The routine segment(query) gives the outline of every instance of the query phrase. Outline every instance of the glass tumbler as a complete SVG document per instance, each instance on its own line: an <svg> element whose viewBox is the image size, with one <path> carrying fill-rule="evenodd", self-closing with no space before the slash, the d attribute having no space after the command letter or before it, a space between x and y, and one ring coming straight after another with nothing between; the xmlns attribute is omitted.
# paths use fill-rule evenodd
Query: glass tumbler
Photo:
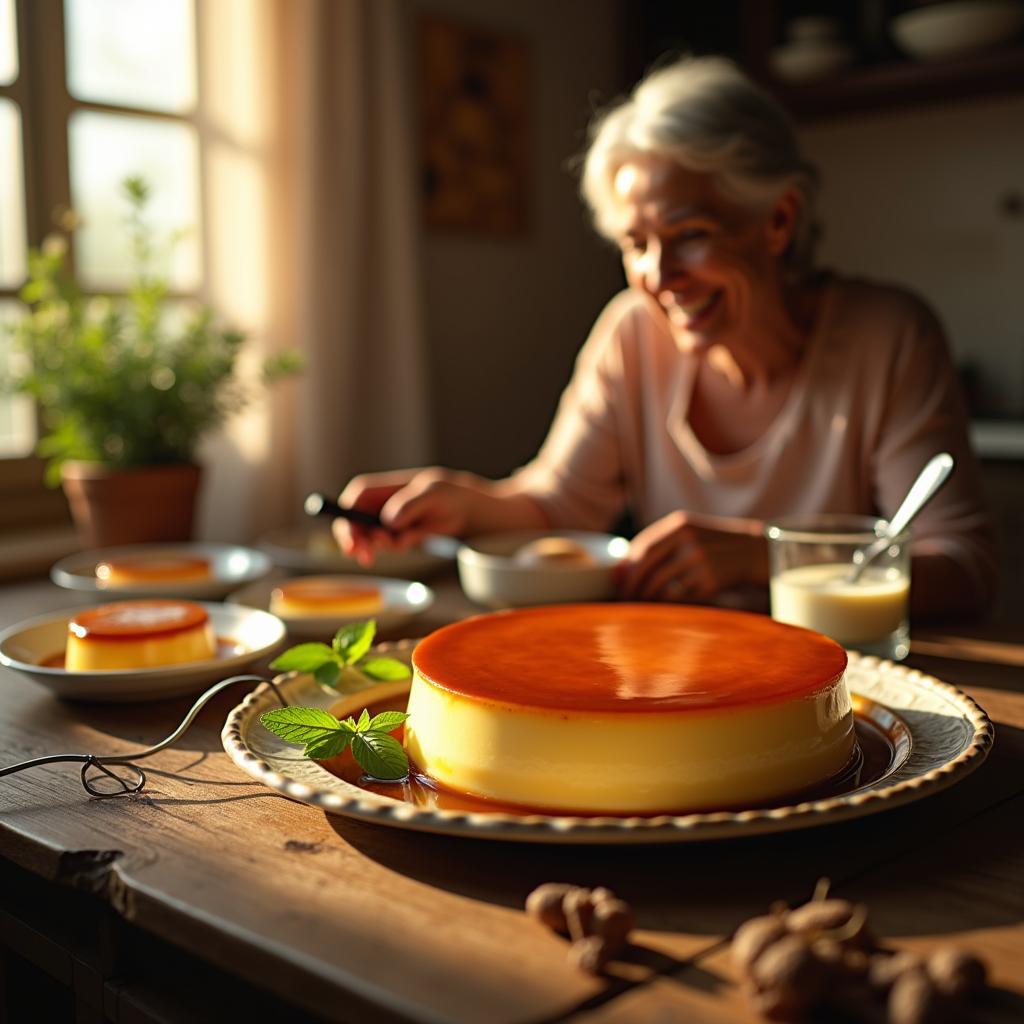
<svg viewBox="0 0 1024 1024"><path fill-rule="evenodd" d="M771 616L776 620L820 631L848 648L887 659L902 660L909 652L908 602L910 578L909 534L902 534L865 568L856 583L849 580L855 551L882 536L887 522L867 516L818 514L783 518L765 525L769 546Z"/></svg>

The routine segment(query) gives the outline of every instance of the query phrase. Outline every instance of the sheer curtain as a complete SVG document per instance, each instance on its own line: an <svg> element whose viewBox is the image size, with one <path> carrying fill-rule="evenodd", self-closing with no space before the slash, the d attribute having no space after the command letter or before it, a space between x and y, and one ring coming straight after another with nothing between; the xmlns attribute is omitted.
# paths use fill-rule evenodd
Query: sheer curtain
<svg viewBox="0 0 1024 1024"><path fill-rule="evenodd" d="M201 530L206 537L247 539L270 527L298 520L302 495L313 489L335 490L354 472L422 463L430 455L418 258L419 244L414 120L410 111L409 6L400 0L222 0L199 6L201 117L208 298L224 315L250 332L245 356L253 364L265 353L290 346L304 352L305 372L261 398L204 452L207 470Z"/></svg>

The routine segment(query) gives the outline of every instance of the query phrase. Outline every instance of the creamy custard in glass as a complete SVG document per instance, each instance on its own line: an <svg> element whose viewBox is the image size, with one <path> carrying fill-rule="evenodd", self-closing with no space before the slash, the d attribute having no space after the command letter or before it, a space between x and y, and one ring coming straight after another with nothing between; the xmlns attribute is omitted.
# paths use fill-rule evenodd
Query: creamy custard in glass
<svg viewBox="0 0 1024 1024"><path fill-rule="evenodd" d="M847 582L850 564L829 563L800 566L785 570L772 577L770 584L772 616L779 621L803 626L821 632L848 647L878 642L900 628L908 616L909 579L895 567L879 569L869 566L855 583Z"/></svg>

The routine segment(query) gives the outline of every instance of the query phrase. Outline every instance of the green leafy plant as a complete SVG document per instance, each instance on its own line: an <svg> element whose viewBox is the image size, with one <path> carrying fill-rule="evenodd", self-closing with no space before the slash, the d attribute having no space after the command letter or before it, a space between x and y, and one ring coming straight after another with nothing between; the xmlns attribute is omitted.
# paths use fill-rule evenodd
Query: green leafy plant
<svg viewBox="0 0 1024 1024"><path fill-rule="evenodd" d="M260 719L264 727L289 743L304 745L304 755L320 760L336 756L350 748L356 761L367 774L379 780L400 781L409 775L409 761L402 747L390 733L406 721L408 714L400 711L385 711L373 716L364 707L358 719L350 716L342 721L322 709L290 706L264 713ZM410 677L410 669L403 661L389 657L368 655L377 630L375 619L345 626L338 630L331 644L307 643L290 648L272 662L270 668L286 671L310 672L323 685L335 687L344 673L374 680L397 680Z"/></svg>
<svg viewBox="0 0 1024 1024"><path fill-rule="evenodd" d="M272 662L269 667L283 671L311 672L320 684L335 687L345 669L355 669L364 676L379 681L404 679L411 675L408 666L396 659L384 656L367 656L377 631L375 620L344 626L336 632L331 645L316 642L301 644L286 651Z"/></svg>
<svg viewBox="0 0 1024 1024"><path fill-rule="evenodd" d="M24 369L0 382L0 389L30 395L40 407L44 432L36 451L49 459L48 482L58 482L60 464L67 459L94 461L124 467L193 461L199 441L248 404L255 390L240 379L237 362L244 335L221 325L209 306L195 306L178 330L169 326L181 301L169 296L167 281L150 270L158 244L145 212L151 194L145 181L134 176L123 181L122 192L128 206L127 224L133 255L134 279L127 296L90 296L77 285L67 266L68 236L75 226L73 216L64 218L64 232L50 235L40 249L29 251L27 282L20 293L30 313L8 327L14 352L23 354ZM287 352L265 359L260 375L264 384L294 373L302 367L296 352Z"/></svg>
<svg viewBox="0 0 1024 1024"><path fill-rule="evenodd" d="M305 707L286 707L261 714L260 720L263 726L289 743L304 744L304 755L319 760L337 756L350 747L355 760L368 775L383 781L401 781L409 775L409 763L402 745L389 733L405 722L409 715L405 712L385 711L371 717L367 709L363 709L358 720L351 716L342 720L323 710Z"/></svg>

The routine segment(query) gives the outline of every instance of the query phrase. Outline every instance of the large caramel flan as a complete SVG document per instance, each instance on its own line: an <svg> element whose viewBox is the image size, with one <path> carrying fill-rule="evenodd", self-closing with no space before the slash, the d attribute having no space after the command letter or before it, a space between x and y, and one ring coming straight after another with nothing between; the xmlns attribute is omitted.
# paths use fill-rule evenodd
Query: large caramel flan
<svg viewBox="0 0 1024 1024"><path fill-rule="evenodd" d="M211 575L210 561L205 557L169 555L144 556L107 559L96 566L95 574L101 585L112 586L190 582L209 579Z"/></svg>
<svg viewBox="0 0 1024 1024"><path fill-rule="evenodd" d="M159 667L207 660L216 654L216 641L207 611L200 605L189 601L153 599L112 603L79 612L69 621L65 666L70 671L104 671Z"/></svg>
<svg viewBox="0 0 1024 1024"><path fill-rule="evenodd" d="M416 767L443 787L467 794L538 809L582 813L651 813L749 806L809 788L837 774L851 761L855 748L853 715L845 683L846 653L836 642L816 633L753 614L677 605L597 604L541 607L480 616L442 628L422 641L414 652L405 746Z"/></svg>

